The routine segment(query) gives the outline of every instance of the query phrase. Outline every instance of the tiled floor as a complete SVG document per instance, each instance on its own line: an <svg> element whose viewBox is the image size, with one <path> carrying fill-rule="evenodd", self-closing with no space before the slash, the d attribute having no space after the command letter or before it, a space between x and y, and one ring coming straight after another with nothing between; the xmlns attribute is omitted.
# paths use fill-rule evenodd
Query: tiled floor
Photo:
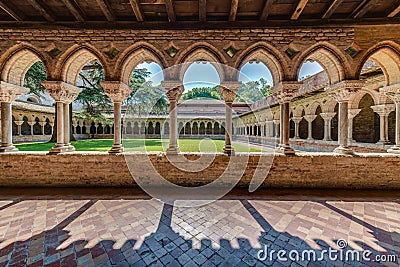
<svg viewBox="0 0 400 267"><path fill-rule="evenodd" d="M2 190L0 200L0 266L92 266L96 265L107 266L267 266L399 266L400 242L400 206L397 192L384 193L382 197L364 192L353 198L351 192L332 197L299 193L245 195L239 192L205 206L193 208L174 207L137 193L134 197L124 194L118 195L118 189L89 194L85 196L74 191L59 191L55 194L52 189L34 190L27 189L12 191ZM371 251L370 259L375 259L376 255L394 255L398 258L394 262L356 262L353 257L341 259L337 251L338 260L320 252L328 249L337 250L340 238L348 243L342 255L348 250ZM277 252L264 260L257 257L263 255L266 244L268 253L285 249L287 261L277 258ZM315 250L317 260L310 257L302 260L301 254ZM296 261L297 252L300 256Z"/></svg>

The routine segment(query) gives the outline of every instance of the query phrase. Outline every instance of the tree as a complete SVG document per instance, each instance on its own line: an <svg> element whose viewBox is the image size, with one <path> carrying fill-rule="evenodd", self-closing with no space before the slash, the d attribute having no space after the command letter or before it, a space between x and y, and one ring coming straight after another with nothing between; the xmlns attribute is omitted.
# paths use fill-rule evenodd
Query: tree
<svg viewBox="0 0 400 267"><path fill-rule="evenodd" d="M182 99L185 100L192 99L205 98L221 100L222 99L218 91L218 86L216 86L211 88L209 87L194 88L182 95Z"/></svg>
<svg viewBox="0 0 400 267"><path fill-rule="evenodd" d="M272 93L270 91L271 87L264 78L262 78L258 81L250 81L246 83L243 84L239 90L237 95L235 99L235 101L240 102L238 101L247 102L254 102L262 99Z"/></svg>
<svg viewBox="0 0 400 267"><path fill-rule="evenodd" d="M140 115L157 114L155 115L167 114L169 103L166 97L164 90L160 85L154 86L151 81L146 81L151 73L147 69L143 68L144 69L135 69L132 73L130 80L130 86L132 89L132 94L128 98L126 102L130 105L132 113L136 115Z"/></svg>
<svg viewBox="0 0 400 267"><path fill-rule="evenodd" d="M41 95L45 90L45 89L41 84L41 82L46 80L47 78L46 71L45 67L42 62L38 61L31 66L26 73L24 79L24 87L28 88L30 89L30 93L32 93L40 97Z"/></svg>

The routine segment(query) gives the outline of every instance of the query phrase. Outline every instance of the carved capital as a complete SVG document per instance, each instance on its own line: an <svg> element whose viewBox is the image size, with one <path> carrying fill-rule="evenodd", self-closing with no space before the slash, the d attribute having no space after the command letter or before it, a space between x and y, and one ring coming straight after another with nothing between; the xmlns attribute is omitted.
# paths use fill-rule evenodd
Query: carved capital
<svg viewBox="0 0 400 267"><path fill-rule="evenodd" d="M29 92L29 90L30 89L19 86L1 81L0 86L0 102L6 102L10 103L19 97L20 95L25 94Z"/></svg>
<svg viewBox="0 0 400 267"><path fill-rule="evenodd" d="M361 109L348 109L348 117L349 119L353 119L355 117L359 114L360 111L361 113Z"/></svg>
<svg viewBox="0 0 400 267"><path fill-rule="evenodd" d="M238 91L242 85L242 83L241 82L233 81L225 81L224 83L223 81L219 87L219 91L222 97L226 103L233 103Z"/></svg>
<svg viewBox="0 0 400 267"><path fill-rule="evenodd" d="M389 116L390 113L395 110L395 105L391 104L385 104L381 105L371 106L371 107L375 113L379 114L382 117Z"/></svg>
<svg viewBox="0 0 400 267"><path fill-rule="evenodd" d="M331 113L320 113L320 115L323 119L324 121L328 121L334 118L336 114L335 112Z"/></svg>
<svg viewBox="0 0 400 267"><path fill-rule="evenodd" d="M106 95L112 99L114 103L119 103L127 99L132 92L132 90L129 86L124 83L120 81L102 81L100 83L103 88Z"/></svg>
<svg viewBox="0 0 400 267"><path fill-rule="evenodd" d="M397 104L400 104L400 84L393 84L395 85L391 85L380 88L380 92L382 92L393 101Z"/></svg>
<svg viewBox="0 0 400 267"><path fill-rule="evenodd" d="M180 98L184 90L184 88L182 82L178 80L166 80L161 83L161 84L165 91L167 97L170 102L173 101L178 101Z"/></svg>
<svg viewBox="0 0 400 267"><path fill-rule="evenodd" d="M301 117L293 117L291 118L292 120L295 124L299 124L303 118Z"/></svg>
<svg viewBox="0 0 400 267"><path fill-rule="evenodd" d="M349 101L350 97L353 95L364 86L365 82L366 81L358 80L345 80L340 82L333 85L331 85L325 88L325 91L338 102L345 102Z"/></svg>
<svg viewBox="0 0 400 267"><path fill-rule="evenodd" d="M296 93L297 93L302 84L301 82L293 81L283 81L278 84L272 88L272 95L277 99L279 104L287 103L291 101Z"/></svg>
<svg viewBox="0 0 400 267"><path fill-rule="evenodd" d="M306 121L311 122L315 120L317 116L318 115L305 115L304 118Z"/></svg>
<svg viewBox="0 0 400 267"><path fill-rule="evenodd" d="M43 81L42 84L56 102L61 102L65 104L69 104L74 100L75 100L78 95L78 94L83 90L73 85L66 83L62 81Z"/></svg>

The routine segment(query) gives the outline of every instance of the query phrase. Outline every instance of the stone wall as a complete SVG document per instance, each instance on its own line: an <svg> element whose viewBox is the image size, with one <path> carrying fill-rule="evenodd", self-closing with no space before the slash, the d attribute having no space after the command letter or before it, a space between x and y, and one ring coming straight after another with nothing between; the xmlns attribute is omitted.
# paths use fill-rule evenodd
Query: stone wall
<svg viewBox="0 0 400 267"><path fill-rule="evenodd" d="M305 153L294 157L259 155L255 154L250 156L246 168L238 186L247 188L260 159L264 163L273 162L270 172L268 174L269 163L260 169L266 178L261 188L334 188L357 189L400 189L400 177L398 173L400 166L400 156L380 154L362 154L356 157L350 157L311 153ZM0 186L136 186L127 166L124 155L110 155L103 153L85 153L62 154L54 156L48 156L42 153L17 153L0 155ZM188 172L182 171L173 166L164 154L129 154L136 163L145 162L149 157L156 171L168 180L181 185L188 186L204 185L218 178L220 174L224 172L230 158L224 155L217 155L210 166L201 172ZM152 174L144 169L137 169L136 175L147 178L151 184L158 184ZM185 154L186 159L191 160L191 164L197 164L194 160L198 159L199 154ZM237 167L235 171L242 172ZM239 155L245 159L246 155Z"/></svg>

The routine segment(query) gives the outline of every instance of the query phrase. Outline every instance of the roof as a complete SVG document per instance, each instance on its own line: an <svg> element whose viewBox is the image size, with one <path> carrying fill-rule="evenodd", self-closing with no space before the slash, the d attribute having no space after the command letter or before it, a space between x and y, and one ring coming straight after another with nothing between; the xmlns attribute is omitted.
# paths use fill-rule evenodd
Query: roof
<svg viewBox="0 0 400 267"><path fill-rule="evenodd" d="M252 22L263 23L270 26L273 21L287 26L287 22L302 22L313 21L317 26L321 20L330 21L335 20L339 21L378 20L385 21L399 19L400 8L397 0L299 0L278 1L274 0L220 0L216 1L198 0L63 0L8 0L0 2L0 22L13 22L17 21L28 22L78 22L82 23L95 22L122 22L139 23L140 26L149 25L153 23L160 23L164 25L177 23L186 26L190 23L196 23L194 27L203 27L207 21L211 25L224 22L228 25L237 22Z"/></svg>
<svg viewBox="0 0 400 267"><path fill-rule="evenodd" d="M30 111L46 113L53 114L55 113L55 109L53 106L49 106L36 103L23 101L19 100L17 100L12 103L12 105L13 109Z"/></svg>

